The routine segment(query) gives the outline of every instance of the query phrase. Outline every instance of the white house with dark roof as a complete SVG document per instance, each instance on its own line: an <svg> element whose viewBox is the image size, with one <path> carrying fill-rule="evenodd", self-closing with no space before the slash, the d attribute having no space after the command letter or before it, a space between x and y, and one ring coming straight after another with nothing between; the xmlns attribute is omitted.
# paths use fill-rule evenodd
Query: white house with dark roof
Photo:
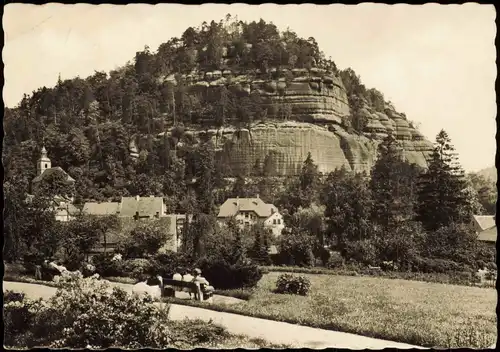
<svg viewBox="0 0 500 352"><path fill-rule="evenodd" d="M280 236L282 231L285 226L282 215L274 205L266 203L257 195L255 198L228 198L221 206L217 217L219 222L223 223L229 219L234 217L241 228L249 227L260 222L267 228L270 229L275 236Z"/></svg>

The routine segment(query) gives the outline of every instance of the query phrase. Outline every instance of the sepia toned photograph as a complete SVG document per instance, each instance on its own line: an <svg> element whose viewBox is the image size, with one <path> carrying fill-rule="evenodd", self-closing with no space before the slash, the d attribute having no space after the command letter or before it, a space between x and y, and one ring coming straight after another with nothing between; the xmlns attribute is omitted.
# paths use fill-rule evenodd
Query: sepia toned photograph
<svg viewBox="0 0 500 352"><path fill-rule="evenodd" d="M361 3L357 5L197 4L34 4L7 3L3 15L4 108L2 161L4 170L3 253L4 349L64 348L69 349L237 349L341 348L346 349L495 349L497 342L497 263L496 75L496 7L475 3L448 5L433 3L418 5Z"/></svg>

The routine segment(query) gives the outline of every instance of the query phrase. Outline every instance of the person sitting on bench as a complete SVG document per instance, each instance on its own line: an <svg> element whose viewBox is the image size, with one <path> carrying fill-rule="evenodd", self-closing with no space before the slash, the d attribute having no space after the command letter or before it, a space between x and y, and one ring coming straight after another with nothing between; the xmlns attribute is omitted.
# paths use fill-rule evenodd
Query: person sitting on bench
<svg viewBox="0 0 500 352"><path fill-rule="evenodd" d="M203 295L205 295L209 296L213 293L214 289L211 285L210 287L208 280L205 278L201 276L201 271L199 268L195 268L193 272L194 276L193 281L197 286L197 291L195 294L195 299L201 299L203 293ZM202 293L201 288L202 283L204 285L204 289Z"/></svg>
<svg viewBox="0 0 500 352"><path fill-rule="evenodd" d="M182 281L187 282L192 282L194 278L195 277L188 273L187 270L184 269L182 272L183 273L182 280ZM192 295L192 294L189 288L184 288L183 291L189 293L189 296L191 299Z"/></svg>
<svg viewBox="0 0 500 352"><path fill-rule="evenodd" d="M178 270L172 277L173 280L182 281L183 277L179 272Z"/></svg>

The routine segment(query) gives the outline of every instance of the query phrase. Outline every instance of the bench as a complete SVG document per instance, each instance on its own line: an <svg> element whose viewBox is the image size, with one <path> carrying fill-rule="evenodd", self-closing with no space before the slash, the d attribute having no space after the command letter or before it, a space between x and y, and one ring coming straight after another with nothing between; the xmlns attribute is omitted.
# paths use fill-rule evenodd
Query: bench
<svg viewBox="0 0 500 352"><path fill-rule="evenodd" d="M175 297L175 291L183 291L183 289L188 289L190 293L196 294L198 291L197 285L193 282L189 282L163 278L163 285L162 296L171 297ZM199 298L200 301L206 300L212 297L211 293L207 293L205 289L205 285L200 283L200 288L201 294Z"/></svg>

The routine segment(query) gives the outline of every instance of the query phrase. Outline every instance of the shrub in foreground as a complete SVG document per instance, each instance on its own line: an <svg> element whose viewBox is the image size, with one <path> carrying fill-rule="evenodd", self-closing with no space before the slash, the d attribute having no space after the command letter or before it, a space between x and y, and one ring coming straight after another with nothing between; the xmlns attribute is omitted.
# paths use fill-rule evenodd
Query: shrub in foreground
<svg viewBox="0 0 500 352"><path fill-rule="evenodd" d="M149 348L171 348L188 349L200 346L215 346L230 337L226 329L213 323L199 320L168 321L168 310L157 307L149 295L131 295L119 288L111 288L107 282L92 277L84 279L79 278L75 279L71 278L61 281L62 286L49 301L27 299L23 293L4 291L4 314L5 332L4 345L8 347L21 348L45 347L56 348L98 348L120 347L130 349Z"/></svg>
<svg viewBox="0 0 500 352"><path fill-rule="evenodd" d="M167 318L167 312L155 306L151 297L146 295L142 296L131 295L118 288L111 289L108 283L92 278L83 279L68 279L49 301L33 301L26 299L8 304L5 308L7 316L12 317L21 316L23 321L10 319L7 328L7 335L16 337L6 341L7 345L19 347L28 347L43 346L55 348L63 347L70 348L84 348L88 346L99 348L105 348L115 346L131 348L137 348L149 346L160 348L168 346L170 341L169 328L165 323Z"/></svg>
<svg viewBox="0 0 500 352"><path fill-rule="evenodd" d="M282 294L293 294L305 296L308 294L311 285L310 281L307 277L301 276L296 276L289 274L283 274L278 277L276 284L276 288L275 292Z"/></svg>

